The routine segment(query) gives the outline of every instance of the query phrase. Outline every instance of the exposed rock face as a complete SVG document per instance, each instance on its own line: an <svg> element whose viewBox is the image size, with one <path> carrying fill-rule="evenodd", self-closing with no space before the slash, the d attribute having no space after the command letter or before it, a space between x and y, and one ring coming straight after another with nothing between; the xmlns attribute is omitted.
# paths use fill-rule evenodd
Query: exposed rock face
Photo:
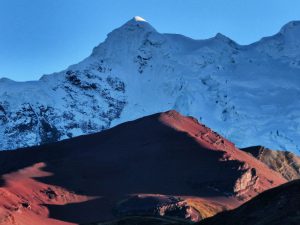
<svg viewBox="0 0 300 225"><path fill-rule="evenodd" d="M249 153L264 163L272 169L280 173L284 177L288 180L291 180L300 179L300 157L290 152L286 151L279 151L271 150L261 146L256 146L252 147L241 149Z"/></svg>
<svg viewBox="0 0 300 225"><path fill-rule="evenodd" d="M108 34L107 39L93 50L91 56L61 72L43 76L39 81L15 82L4 78L0 80L0 149L12 149L46 143L101 131L120 123L155 113L172 109L199 119L239 146L243 147L261 144L270 148L295 151L300 150L299 122L300 50L299 38L300 22L292 22L284 26L278 34L247 46L241 46L223 35L219 34L207 40L194 40L180 35L158 33L148 22L134 19Z"/></svg>
<svg viewBox="0 0 300 225"><path fill-rule="evenodd" d="M256 173L256 169L254 168L249 168L251 169L247 169L243 170L243 174L241 176L236 182L234 188L234 192L239 196L243 197L244 192L246 192L250 190L250 189L254 191L260 192L262 190L258 190L259 186L258 184L257 186L257 182L259 178Z"/></svg>
<svg viewBox="0 0 300 225"><path fill-rule="evenodd" d="M187 204L184 200L177 197L172 196L154 195L138 195L122 201L118 206L116 210L118 217L130 216L143 215L168 216L182 218L187 219L193 221L198 221L201 219L200 214L197 210Z"/></svg>
<svg viewBox="0 0 300 225"><path fill-rule="evenodd" d="M199 225L268 225L293 225L299 224L300 218L300 180L295 180L281 186L264 192L238 208L227 212L223 212L213 217L207 219L199 223Z"/></svg>
<svg viewBox="0 0 300 225"><path fill-rule="evenodd" d="M219 204L216 202L203 199L187 198L183 198L171 196L157 195L136 195L124 200L119 203L115 209L115 213L116 213L118 217L124 217L141 215L141 216L145 215L164 216L179 218L189 220L195 222L199 221L203 219L214 215L219 212L229 209L225 205Z"/></svg>
<svg viewBox="0 0 300 225"><path fill-rule="evenodd" d="M99 133L79 137L63 141L16 151L0 151L0 174L3 180L0 190L0 220L6 225L13 221L17 224L30 225L53 224L57 225L82 224L98 221L112 220L122 216L140 215L173 217L185 221L189 220L196 221L212 216L221 211L237 207L247 200L263 191L286 182L283 177L249 154L240 150L231 142L191 117L184 117L174 110L159 114L156 114L120 125Z"/></svg>
<svg viewBox="0 0 300 225"><path fill-rule="evenodd" d="M0 143L0 149L12 149L27 146L49 143L79 135L93 133L109 128L112 120L118 118L126 103L125 94L125 85L120 79L111 75L97 76L87 71L73 70L70 69L59 74L54 75L50 77L44 77L40 81L22 85L12 82L0 83L0 134L1 138ZM14 89L14 93L9 93L10 89Z"/></svg>

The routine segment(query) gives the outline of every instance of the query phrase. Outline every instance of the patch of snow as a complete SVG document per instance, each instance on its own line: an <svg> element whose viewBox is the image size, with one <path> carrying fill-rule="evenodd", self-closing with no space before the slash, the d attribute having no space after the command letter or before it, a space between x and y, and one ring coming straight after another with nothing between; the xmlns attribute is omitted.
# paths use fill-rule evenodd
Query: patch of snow
<svg viewBox="0 0 300 225"><path fill-rule="evenodd" d="M145 22L147 21L143 18L139 16L135 16L134 19L136 22Z"/></svg>

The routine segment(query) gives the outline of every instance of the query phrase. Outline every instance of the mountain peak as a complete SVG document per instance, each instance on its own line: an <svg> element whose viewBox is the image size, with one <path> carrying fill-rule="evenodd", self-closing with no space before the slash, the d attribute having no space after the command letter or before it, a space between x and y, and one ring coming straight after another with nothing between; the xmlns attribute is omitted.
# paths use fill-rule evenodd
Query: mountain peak
<svg viewBox="0 0 300 225"><path fill-rule="evenodd" d="M214 38L214 40L216 40L220 42L229 44L233 45L237 45L233 40L226 36L220 33L217 33Z"/></svg>
<svg viewBox="0 0 300 225"><path fill-rule="evenodd" d="M143 18L139 16L135 16L120 27L116 29L112 32L113 34L116 30L117 32L124 31L147 31L155 31L155 29Z"/></svg>
<svg viewBox="0 0 300 225"><path fill-rule="evenodd" d="M0 83L5 83L14 82L14 81L6 77L2 77L1 79L0 77Z"/></svg>
<svg viewBox="0 0 300 225"><path fill-rule="evenodd" d="M112 54L115 54L115 47L119 50L124 51L123 54L125 58L128 53L124 46L128 46L135 51L143 42L148 34L151 33L155 33L157 32L154 27L151 26L146 20L139 16L135 16L120 27L114 30L110 33L108 35L106 41L95 48L94 49L92 55L102 55L103 53L102 49L103 50L100 46L105 43L107 46L111 46L107 49L113 49L114 53ZM118 55L120 55L120 52L118 52ZM116 45L120 46L117 48Z"/></svg>
<svg viewBox="0 0 300 225"><path fill-rule="evenodd" d="M214 38L221 41L228 42L232 42L232 40L228 37L220 33L217 33Z"/></svg>
<svg viewBox="0 0 300 225"><path fill-rule="evenodd" d="M283 26L280 30L281 35L282 34L286 34L284 35L291 33L296 34L300 33L300 21L293 21L289 22Z"/></svg>
<svg viewBox="0 0 300 225"><path fill-rule="evenodd" d="M139 16L136 16L132 19L135 20L137 22L147 22L145 19Z"/></svg>

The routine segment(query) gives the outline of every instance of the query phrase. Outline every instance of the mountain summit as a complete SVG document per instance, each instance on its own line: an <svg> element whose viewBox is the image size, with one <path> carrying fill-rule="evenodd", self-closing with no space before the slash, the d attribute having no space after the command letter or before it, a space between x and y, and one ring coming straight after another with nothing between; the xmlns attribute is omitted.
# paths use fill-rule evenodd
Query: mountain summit
<svg viewBox="0 0 300 225"><path fill-rule="evenodd" d="M300 21L292 21L288 23L281 28L280 33L284 35L290 34L293 35L299 35L300 31Z"/></svg>
<svg viewBox="0 0 300 225"><path fill-rule="evenodd" d="M39 81L27 82L0 81L0 149L10 149L52 142L84 134L94 133L114 126L122 122L159 112L174 109L184 114L193 116L211 127L241 147L260 145L273 149L291 150L297 153L300 149L300 109L299 100L300 46L297 38L298 22L290 22L277 34L247 46L242 46L220 34L205 40L196 40L177 34L163 34L139 17L135 17L107 35L106 40L95 48L90 56L81 62L72 66L61 72L43 76Z"/></svg>
<svg viewBox="0 0 300 225"><path fill-rule="evenodd" d="M145 19L139 16L135 16L134 19L136 22L147 22Z"/></svg>

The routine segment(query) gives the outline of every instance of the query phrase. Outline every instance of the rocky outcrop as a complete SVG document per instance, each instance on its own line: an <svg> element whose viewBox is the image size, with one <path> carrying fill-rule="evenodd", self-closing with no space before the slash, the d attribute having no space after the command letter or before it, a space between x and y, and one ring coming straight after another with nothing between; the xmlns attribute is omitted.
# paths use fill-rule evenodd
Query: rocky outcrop
<svg viewBox="0 0 300 225"><path fill-rule="evenodd" d="M244 192L249 192L247 191L251 190L258 193L262 190L258 190L259 186L257 183L259 179L259 178L256 173L256 169L254 168L247 168L249 169L245 169L241 170L243 171L241 176L236 182L233 189L235 194L236 194L242 198L244 198ZM252 197L250 196L245 197L248 199Z"/></svg>
<svg viewBox="0 0 300 225"><path fill-rule="evenodd" d="M291 152L285 151L281 151L271 150L267 148L260 146L253 146L255 147L251 147L242 149L244 151L249 153L265 164L272 169L280 173L284 177L288 180L291 180L300 179L300 157L295 154Z"/></svg>
<svg viewBox="0 0 300 225"><path fill-rule="evenodd" d="M144 195L140 194L131 197L127 199L122 200L116 207L114 211L117 217L127 217L140 215L141 216L146 215L161 216L174 217L172 218L184 219L195 222L199 221L216 214L229 208L224 205L220 204L216 202L203 199L199 198L184 198L172 196L156 195Z"/></svg>
<svg viewBox="0 0 300 225"><path fill-rule="evenodd" d="M34 85L41 86L41 94L34 91L24 94L22 90L11 95L22 95L15 103L12 96L1 95L0 89L0 134L1 138L0 145L0 150L11 149L54 142L83 134L94 133L109 128L113 120L119 118L123 109L126 104L125 93L125 84L118 78L111 75L99 77L86 71L68 70L58 75L59 81L51 82L48 77L44 77ZM38 97L33 96L38 94Z"/></svg>

